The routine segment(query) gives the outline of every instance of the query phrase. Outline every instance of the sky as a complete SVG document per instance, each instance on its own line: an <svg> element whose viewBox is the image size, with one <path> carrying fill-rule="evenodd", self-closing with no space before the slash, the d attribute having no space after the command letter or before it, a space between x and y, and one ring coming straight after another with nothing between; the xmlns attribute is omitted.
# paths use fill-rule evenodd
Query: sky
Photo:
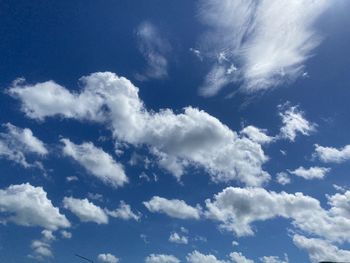
<svg viewBox="0 0 350 263"><path fill-rule="evenodd" d="M350 188L349 91L350 2L345 0L260 0L140 0L80 0L70 1L36 0L1 0L0 9L0 262L12 263L43 262L88 262L76 254L99 263L283 263L333 261L345 262L350 260Z"/></svg>

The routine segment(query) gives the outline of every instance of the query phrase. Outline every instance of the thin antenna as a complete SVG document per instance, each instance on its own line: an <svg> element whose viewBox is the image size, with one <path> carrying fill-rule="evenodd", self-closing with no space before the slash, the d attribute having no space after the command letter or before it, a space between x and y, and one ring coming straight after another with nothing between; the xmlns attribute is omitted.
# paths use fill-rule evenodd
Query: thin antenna
<svg viewBox="0 0 350 263"><path fill-rule="evenodd" d="M75 256L87 261L90 261L88 262L94 263L94 261L92 260L77 254L75 254Z"/></svg>

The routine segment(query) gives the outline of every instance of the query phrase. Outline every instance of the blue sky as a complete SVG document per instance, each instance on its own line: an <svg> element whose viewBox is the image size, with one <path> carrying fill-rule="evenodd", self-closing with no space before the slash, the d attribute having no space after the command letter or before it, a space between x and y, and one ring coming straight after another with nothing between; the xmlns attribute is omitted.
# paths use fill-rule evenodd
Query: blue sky
<svg viewBox="0 0 350 263"><path fill-rule="evenodd" d="M37 262L84 262L74 255L79 254L96 262L195 263L255 263L317 262L323 260L350 260L350 185L347 175L350 167L349 117L349 69L350 22L348 1L207 0L187 1L152 0L148 1L9 1L0 1L0 106L0 262L14 263Z"/></svg>

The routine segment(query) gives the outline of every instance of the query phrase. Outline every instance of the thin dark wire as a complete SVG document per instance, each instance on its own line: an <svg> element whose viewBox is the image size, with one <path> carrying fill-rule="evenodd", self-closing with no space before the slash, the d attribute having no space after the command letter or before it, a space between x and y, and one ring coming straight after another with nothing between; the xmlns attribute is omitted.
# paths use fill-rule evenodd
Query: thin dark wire
<svg viewBox="0 0 350 263"><path fill-rule="evenodd" d="M92 263L94 263L94 261L85 257L81 256L77 254L74 255L82 259L83 259Z"/></svg>

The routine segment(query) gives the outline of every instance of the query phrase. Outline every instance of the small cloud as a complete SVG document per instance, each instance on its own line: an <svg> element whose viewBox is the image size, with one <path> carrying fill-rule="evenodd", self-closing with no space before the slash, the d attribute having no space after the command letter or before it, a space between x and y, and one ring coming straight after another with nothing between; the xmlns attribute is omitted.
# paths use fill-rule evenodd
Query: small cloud
<svg viewBox="0 0 350 263"><path fill-rule="evenodd" d="M164 38L160 34L158 28L153 24L147 21L140 24L137 29L136 33L138 40L139 51L140 51L146 61L147 65L145 69L142 73L138 73L136 76L140 81L144 81L150 79L162 79L168 77L168 61L167 57L169 52L171 48L169 42Z"/></svg>

